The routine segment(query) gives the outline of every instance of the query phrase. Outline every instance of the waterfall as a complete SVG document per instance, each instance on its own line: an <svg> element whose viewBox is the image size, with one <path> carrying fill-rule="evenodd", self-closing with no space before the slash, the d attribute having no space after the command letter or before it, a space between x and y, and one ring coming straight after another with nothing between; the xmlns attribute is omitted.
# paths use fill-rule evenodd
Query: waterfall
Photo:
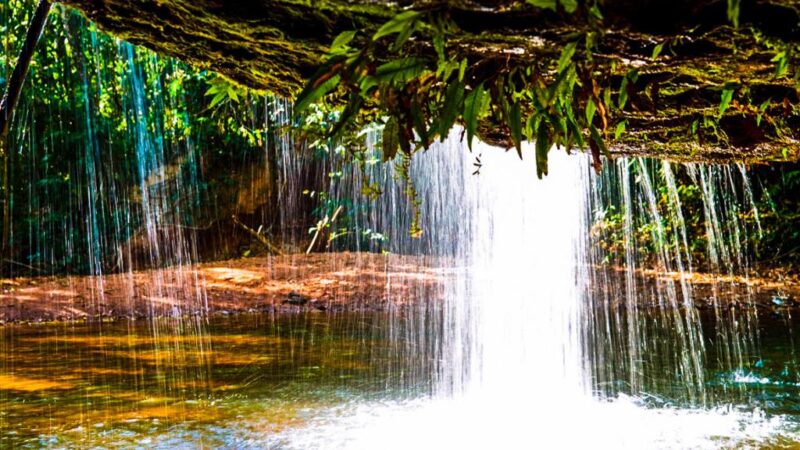
<svg viewBox="0 0 800 450"><path fill-rule="evenodd" d="M584 156L552 151L554 174L538 181L531 157L520 161L510 152L480 144L470 153L455 130L448 140L414 156L407 181L399 178L394 164L345 165L346 174L333 182L330 197L366 205L355 218L357 230L381 230L389 240L384 244L391 252L421 254L452 275L442 288L444 300L435 337L420 333L417 339L433 339L439 365L434 391L443 396L495 387L526 392L521 386L562 386L582 395L591 391L606 396L662 392L693 405L707 405L706 388L706 334L691 280L700 268L690 245L680 192L692 191L700 195L706 226L708 271L725 273L728 279L748 274L745 239L748 229L736 209L753 207L746 171L736 166L702 167L624 158L606 162L600 175L590 172ZM726 285L747 306L739 311L726 307L716 280L708 298L716 313L713 349L724 370L733 370L747 363L757 348L756 314L746 282ZM420 200L423 235L412 239L408 232L414 212L405 190L406 183L412 183ZM384 189L377 199L362 195L364 174ZM432 316L429 304L403 320L424 322ZM366 139L377 161L379 141L374 132ZM715 262L722 258L731 263L724 267ZM713 185L704 178L720 178Z"/></svg>
<svg viewBox="0 0 800 450"><path fill-rule="evenodd" d="M587 381L582 371L581 322L585 269L583 258L585 230L584 212L588 177L586 158L568 156L562 151L552 151L550 167L558 175L540 180L536 178L533 157L520 161L513 152L502 152L486 146L478 146L483 165L480 175L466 181L472 226L459 235L467 242L471 296L459 300L474 303L476 325L467 326L478 331L474 338L480 360L473 382L475 388L494 398L514 398L518 401L561 402L588 393ZM532 149L523 149L525 155L534 153Z"/></svg>
<svg viewBox="0 0 800 450"><path fill-rule="evenodd" d="M588 257L592 266L586 331L592 348L590 366L597 389L607 395L667 392L672 400L685 400L694 405L715 404L714 398L708 398L706 372L712 360L719 370L731 371L746 365L757 352L757 316L752 293L746 281L749 270L746 240L752 226L744 223L740 213L742 208L754 208L746 172L735 166L683 166L640 159L619 158L615 164L606 164L604 171L592 185L590 213L594 220ZM701 242L689 242L685 214L679 191L696 200L694 215L702 214L704 230L694 229L692 235ZM711 308L714 313L713 325L704 324L700 316L700 308ZM710 277L699 293L690 280L697 277ZM699 250L692 247L705 246L704 268L696 261ZM708 357L706 346L713 345L714 354ZM676 173L682 176L679 189Z"/></svg>
<svg viewBox="0 0 800 450"><path fill-rule="evenodd" d="M714 434L727 436L734 442L756 436L772 436L781 419L768 419L758 412L739 412L730 408L731 395L708 387L713 373L729 373L749 364L757 353L757 316L749 288L736 277L747 277L746 237L754 228L741 219L741 209L754 207L746 172L737 166L693 166L626 157L606 162L600 175L591 171L586 154L569 155L555 148L550 153L550 176L537 180L533 158L518 159L516 153L480 144L470 153L456 130L446 141L416 155L406 180L398 179L396 165L353 166L331 188L333 198L352 198L369 205L357 219L359 229L378 229L387 234L390 251L425 255L429 262L449 274L441 288L445 301L440 305L421 304L409 314L392 316L400 329L420 332L393 336L412 358L435 361L436 374L428 397L391 404L362 404L341 419L324 416L302 430L303 438L277 438L286 448L310 448L324 441L329 448L511 448L593 446L599 448L712 447ZM407 236L412 207L404 186L412 182L420 201L423 234L415 239ZM375 200L363 195L362 175L382 182L383 194ZM696 235L698 223L686 223L689 208L701 208L707 222L705 237ZM696 289L695 279L718 268L723 273ZM712 311L714 320L706 320L703 311ZM706 256L698 261L699 246ZM366 142L378 143L373 134ZM399 436L397 430L414 430Z"/></svg>

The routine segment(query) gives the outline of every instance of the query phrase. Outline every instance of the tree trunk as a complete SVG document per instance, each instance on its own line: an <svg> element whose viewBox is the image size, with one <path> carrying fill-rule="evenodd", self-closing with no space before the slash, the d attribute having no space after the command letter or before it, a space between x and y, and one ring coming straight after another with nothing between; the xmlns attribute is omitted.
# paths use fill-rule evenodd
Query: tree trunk
<svg viewBox="0 0 800 450"><path fill-rule="evenodd" d="M2 239L2 255L4 259L12 260L10 253L11 249L10 236L12 216L12 194L13 184L11 180L14 172L14 162L13 153L8 140L8 132L14 111L18 103L34 52L47 20L52 4L49 0L40 0L28 27L27 33L12 73L7 83L4 95L0 103L0 148L4 157L3 168L3 189L4 193Z"/></svg>

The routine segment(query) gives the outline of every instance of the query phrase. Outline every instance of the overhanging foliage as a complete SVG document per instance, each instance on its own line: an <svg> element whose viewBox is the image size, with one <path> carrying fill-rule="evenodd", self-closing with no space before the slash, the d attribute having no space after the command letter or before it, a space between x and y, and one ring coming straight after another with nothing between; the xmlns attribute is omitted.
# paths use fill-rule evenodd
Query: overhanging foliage
<svg viewBox="0 0 800 450"><path fill-rule="evenodd" d="M548 0L462 1L411 1L400 4L415 24L395 23L395 34L375 37L380 27L401 16L397 4L336 0L308 4L289 0L260 0L246 4L180 0L159 1L147 0L66 0L107 29L127 39L216 70L248 86L285 94L298 92L298 87L334 56L329 46L342 32L356 31L347 46L363 54L356 65L367 69L364 79L378 75L396 90L423 88L417 99L431 102L440 123L426 123L426 130L434 133L450 121L454 109L445 89L459 70L440 72L445 63L467 61L462 104L460 87L450 89L461 109L456 120L490 143L512 146L521 137L550 137L548 143L577 143L579 134L588 146L599 134L611 153L649 155L678 160L736 160L755 161L797 159L795 55L800 36L798 6L788 1L651 0L561 1ZM346 88L333 97L350 111L375 109L373 116L396 116L401 132L408 136L408 127L389 98L366 95L356 109L353 86L361 89L360 78L336 68ZM482 82L490 100L484 117L475 124L473 108L465 113L466 99ZM569 88L573 71L576 79L569 106L556 94L557 105L547 104L542 92ZM406 61L396 76L376 68L393 61ZM560 82L559 62L573 44L575 50ZM515 102L519 102L520 127L515 123ZM386 89L364 86L367 94ZM502 93L496 81L503 78ZM441 59L442 40L446 58Z"/></svg>

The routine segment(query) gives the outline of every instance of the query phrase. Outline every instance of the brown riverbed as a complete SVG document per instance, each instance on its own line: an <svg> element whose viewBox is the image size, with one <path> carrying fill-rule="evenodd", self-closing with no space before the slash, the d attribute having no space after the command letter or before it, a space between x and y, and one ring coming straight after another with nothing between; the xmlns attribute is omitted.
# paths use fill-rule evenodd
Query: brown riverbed
<svg viewBox="0 0 800 450"><path fill-rule="evenodd" d="M71 276L0 279L0 323L59 321L131 317L173 316L196 314L230 314L248 312L293 313L303 311L327 312L361 310L382 310L424 302L438 302L442 299L441 283L450 272L435 268L430 259L415 256L342 252L246 258L193 265L102 276ZM797 277L771 271L760 276L734 277L693 274L687 281L691 284L696 305L700 308L712 307L716 303L728 306L741 304L743 292L747 292L763 311L800 306L800 281ZM678 283L680 274L639 271L644 288L658 279ZM648 295L642 295L642 306L647 307Z"/></svg>
<svg viewBox="0 0 800 450"><path fill-rule="evenodd" d="M0 280L0 323L27 321L45 321L199 314L219 314L249 312L272 312L378 310L420 301L436 301L440 296L438 287L445 274L433 268L422 257L345 252L329 254L291 255L228 260L185 267L96 276L31 277Z"/></svg>

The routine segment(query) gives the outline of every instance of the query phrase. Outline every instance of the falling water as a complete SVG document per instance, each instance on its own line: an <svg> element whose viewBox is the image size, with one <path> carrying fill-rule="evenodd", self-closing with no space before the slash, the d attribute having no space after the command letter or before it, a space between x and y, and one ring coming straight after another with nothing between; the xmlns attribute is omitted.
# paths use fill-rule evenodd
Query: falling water
<svg viewBox="0 0 800 450"><path fill-rule="evenodd" d="M602 393L670 392L669 399L687 399L691 404L702 405L713 400L707 397L705 370L709 362L705 351L709 342L713 342L714 358L720 370L731 371L749 364L757 352L757 317L752 292L748 285L747 236L750 227L741 218L740 209L753 207L746 173L735 166L677 166L684 178L680 185L680 191L699 193L705 221L705 238L690 244L674 166L667 162L655 164L647 160L622 158L606 168L591 195L594 220L589 256L594 268L587 329L593 346L591 369ZM713 341L700 317L700 307L714 310ZM704 271L714 274L701 293L694 288L693 279L706 276ZM698 264L692 246L705 245L705 268ZM661 367L673 371L656 376ZM708 178L725 181L709 183ZM724 268L718 261L729 261Z"/></svg>
<svg viewBox="0 0 800 450"><path fill-rule="evenodd" d="M434 340L438 375L429 399L385 405L362 405L335 421L324 415L299 439L294 434L274 440L290 448L310 448L324 441L329 448L437 448L441 446L461 448L552 446L591 445L597 447L715 447L711 435L722 434L733 442L746 438L766 439L783 425L780 419L767 419L757 410L751 413L730 410L728 396L708 391L710 358L717 373L730 373L751 363L757 348L756 312L746 284L729 285L741 308L729 308L724 297L698 298L692 282L701 268L690 246L681 193L702 173L708 178L721 177L726 183L714 182L717 190L701 189L702 204L713 229L706 251L731 261L728 274L747 275L745 252L748 229L736 210L753 206L745 172L736 167L686 167L635 158L606 163L603 173L594 176L584 156L551 151L551 176L537 181L531 160L518 161L515 154L480 144L471 155L456 135L426 151L411 166L410 181L397 180L396 172L386 167L367 168L371 176L385 181L386 190L363 218L362 228L382 226L393 250L439 256L433 261L453 275L443 286L445 299L438 317L444 325L433 334L395 336L407 345L418 345L421 339ZM401 237L411 211L403 186L411 181L421 199L424 235L415 241ZM358 199L362 166L354 176L333 187L335 194ZM708 302L718 314L710 328L701 319L701 310ZM423 322L431 314L427 306L403 320ZM480 158L480 174L472 174L476 158ZM411 435L396 436L398 429L415 430ZM681 170L680 190L675 170ZM719 239L727 245L721 252Z"/></svg>

